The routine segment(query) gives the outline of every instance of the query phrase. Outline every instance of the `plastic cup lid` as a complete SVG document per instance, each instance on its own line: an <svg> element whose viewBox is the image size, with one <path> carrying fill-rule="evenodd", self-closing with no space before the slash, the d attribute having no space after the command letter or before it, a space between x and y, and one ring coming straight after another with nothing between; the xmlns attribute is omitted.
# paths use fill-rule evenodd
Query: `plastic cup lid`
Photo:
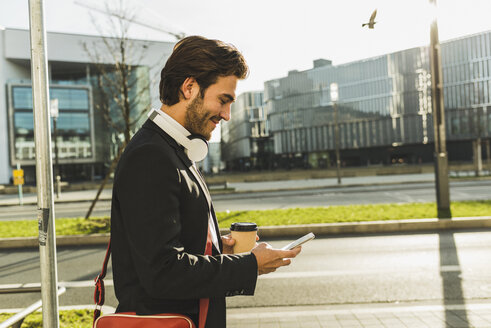
<svg viewBox="0 0 491 328"><path fill-rule="evenodd" d="M236 223L232 223L230 230L233 231L257 231L258 229L257 224L252 222L234 222Z"/></svg>

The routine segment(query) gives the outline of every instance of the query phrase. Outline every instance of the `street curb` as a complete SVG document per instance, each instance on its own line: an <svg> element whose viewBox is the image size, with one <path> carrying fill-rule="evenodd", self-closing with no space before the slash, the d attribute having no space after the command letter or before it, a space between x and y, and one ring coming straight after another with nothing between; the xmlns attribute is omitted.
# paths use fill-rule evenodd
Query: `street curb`
<svg viewBox="0 0 491 328"><path fill-rule="evenodd" d="M360 234L365 233L370 234L404 232L413 232L432 231L491 228L491 216L484 217L464 217L448 219L437 219L439 218L380 221L351 222L347 223L309 224L304 225L270 226L260 227L258 233L261 238L299 237L307 233L312 232L318 236L332 235ZM103 234L80 235L68 236L58 236L56 242L57 246L77 246L106 245L109 240L109 233ZM0 238L0 249L27 248L38 247L38 237L20 237L18 238ZM220 228L221 235L229 233L229 228Z"/></svg>
<svg viewBox="0 0 491 328"><path fill-rule="evenodd" d="M212 195L232 195L236 194L240 197L241 194L250 193L260 193L286 191L291 191L316 190L329 188L338 189L357 187L372 186L397 185L401 185L423 183L434 183L434 180L417 180L413 181L398 182L364 183L358 183L339 185L313 186L315 187L309 186L304 187L288 188L269 189L253 190L241 190L227 193L218 191L219 192L212 193Z"/></svg>
<svg viewBox="0 0 491 328"><path fill-rule="evenodd" d="M103 234L77 235L70 236L57 236L56 241L56 246L78 246L97 245L101 245L109 243L109 233L105 233ZM39 246L38 241L38 237L17 237L13 238L0 238L0 249L21 248L33 248Z"/></svg>
<svg viewBox="0 0 491 328"><path fill-rule="evenodd" d="M429 218L431 219L417 219L399 220L377 221L354 222L342 223L315 224L282 226L276 226L260 227L258 233L261 237L274 238L295 236L299 237L310 232L320 236L325 235L332 235L355 234L367 233L374 234L378 233L399 232L434 231L440 230L491 228L491 216L487 217L466 217L447 219Z"/></svg>

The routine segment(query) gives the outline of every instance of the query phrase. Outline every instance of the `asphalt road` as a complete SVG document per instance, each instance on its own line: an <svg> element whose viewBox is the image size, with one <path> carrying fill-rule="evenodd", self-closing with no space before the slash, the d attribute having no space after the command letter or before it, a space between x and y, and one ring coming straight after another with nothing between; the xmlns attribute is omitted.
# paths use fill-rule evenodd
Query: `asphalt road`
<svg viewBox="0 0 491 328"><path fill-rule="evenodd" d="M220 211L235 211L248 210L252 208L260 210L267 209L337 205L387 203L435 202L435 196L434 183L416 183L389 185L382 185L351 187L328 187L319 189L301 190L273 191L269 192L261 191L255 192L218 195L213 196L215 210ZM472 200L491 200L491 180L484 181L459 181L451 183L451 200L455 201ZM36 205L25 205L23 206L6 206L0 207L0 220L36 219ZM55 209L57 217L84 217L90 204L89 202L79 202L77 203L57 203ZM92 216L108 216L110 212L110 201L98 201Z"/></svg>
<svg viewBox="0 0 491 328"><path fill-rule="evenodd" d="M468 300L491 300L491 231L449 232L423 234L332 237L318 238L305 245L302 252L289 267L281 268L277 272L259 277L255 297L238 296L228 299L228 307L240 307L375 303L415 302L422 301L440 301L446 304L462 304ZM105 251L104 247L90 247L64 248L58 249L58 280L67 286L67 292L60 297L60 305L79 305L92 304L92 279L98 274ZM4 250L0 252L0 285L16 283L40 282L38 249L26 250ZM0 309L24 307L41 298L39 293L0 295ZM108 286L106 304L116 306L112 287ZM288 240L275 240L270 243L278 247L286 244ZM112 277L109 269L108 280Z"/></svg>

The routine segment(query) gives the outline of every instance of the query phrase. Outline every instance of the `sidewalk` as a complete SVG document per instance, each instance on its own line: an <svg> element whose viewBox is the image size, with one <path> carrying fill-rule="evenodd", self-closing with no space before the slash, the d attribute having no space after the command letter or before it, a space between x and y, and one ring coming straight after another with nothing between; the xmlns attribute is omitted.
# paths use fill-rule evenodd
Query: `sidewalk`
<svg viewBox="0 0 491 328"><path fill-rule="evenodd" d="M491 300L468 300L451 304L442 304L438 302L386 303L347 304L276 307L237 308L227 308L227 328L234 328L454 328L491 328ZM93 310L93 305L79 305L77 306L60 306L60 310L69 310L86 309ZM103 313L108 314L113 313L115 309L109 306L103 306ZM0 309L0 313L15 313L22 309Z"/></svg>
<svg viewBox="0 0 491 328"><path fill-rule="evenodd" d="M347 177L342 179L342 184L338 186L336 178L311 179L305 180L292 180L259 182L242 182L228 183L227 186L241 193L248 192L271 191L288 190L313 189L327 187L337 187L341 188L357 186L370 185L397 184L434 182L434 173L427 173L425 174L410 174L400 175L378 176ZM86 190L82 191L76 191L62 192L59 199L54 198L56 203L67 202L92 201L95 197L97 190ZM0 206L13 206L19 204L18 194L6 194L0 196ZM37 195L33 193L23 195L23 204L37 204ZM112 189L104 189L100 196L99 200L111 200ZM219 194L221 191L212 189L213 194Z"/></svg>
<svg viewBox="0 0 491 328"><path fill-rule="evenodd" d="M397 304L392 303L376 304L325 305L259 308L228 309L227 314L227 328L234 328L348 328L433 328L464 327L491 328L491 304L489 299L482 301L468 301L464 304L445 305L437 302L424 302Z"/></svg>
<svg viewBox="0 0 491 328"><path fill-rule="evenodd" d="M415 183L434 182L434 173L425 173L423 174L387 175L381 176L343 177L341 186L337 184L337 178L308 179L300 180L271 181L263 182L243 182L229 183L228 186L235 189L238 192L248 192L281 190L304 189L311 189L327 187L346 187L370 185L379 185L396 184Z"/></svg>

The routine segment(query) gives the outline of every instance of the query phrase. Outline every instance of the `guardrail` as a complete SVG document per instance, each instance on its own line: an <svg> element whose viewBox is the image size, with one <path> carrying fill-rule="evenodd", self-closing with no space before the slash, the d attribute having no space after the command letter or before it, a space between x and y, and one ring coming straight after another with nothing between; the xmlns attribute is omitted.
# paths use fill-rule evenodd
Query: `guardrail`
<svg viewBox="0 0 491 328"><path fill-rule="evenodd" d="M41 292L41 288L40 283L20 283L18 284L14 284L2 285L0 288L0 294L19 293Z"/></svg>
<svg viewBox="0 0 491 328"><path fill-rule="evenodd" d="M10 327L15 328L20 328L25 318L30 314L42 307L42 300L39 300L26 308L15 314L6 320L0 323L0 328L6 328ZM0 289L0 293L22 293L27 292L40 291L40 287L19 286L21 287L9 287ZM66 292L66 287L58 287L58 296Z"/></svg>
<svg viewBox="0 0 491 328"><path fill-rule="evenodd" d="M227 181L216 181L218 182L207 183L207 186L209 190L226 190L229 188L228 183Z"/></svg>

